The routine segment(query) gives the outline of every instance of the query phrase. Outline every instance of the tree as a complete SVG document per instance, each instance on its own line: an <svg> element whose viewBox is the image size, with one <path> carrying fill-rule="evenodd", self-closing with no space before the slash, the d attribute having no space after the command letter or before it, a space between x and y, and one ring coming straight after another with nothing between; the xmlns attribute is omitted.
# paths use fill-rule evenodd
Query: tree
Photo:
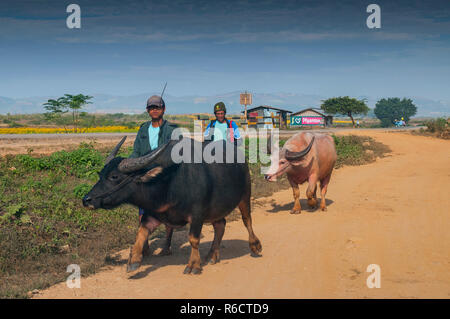
<svg viewBox="0 0 450 319"><path fill-rule="evenodd" d="M62 114L66 113L70 110L72 113L72 123L74 127L74 131L77 132L77 129L79 117L79 111L87 104L93 103L89 101L93 97L81 94L75 95L65 94L64 97L61 97L56 100L50 99L44 104L44 108L50 112L45 113L46 119L56 119L61 118Z"/></svg>
<svg viewBox="0 0 450 319"><path fill-rule="evenodd" d="M321 109L328 113L336 114L336 113L349 116L351 118L353 126L355 126L355 122L353 116L359 114L367 114L370 109L366 104L365 100L360 100L346 96L342 97L338 97L330 98L322 102Z"/></svg>
<svg viewBox="0 0 450 319"><path fill-rule="evenodd" d="M377 117L381 122L384 127L390 126L394 124L395 119L399 120L403 117L406 123L409 121L410 117L414 116L417 112L417 107L413 103L411 99L403 98L401 101L400 98L383 98L377 102L375 107L374 112Z"/></svg>
<svg viewBox="0 0 450 319"><path fill-rule="evenodd" d="M68 111L65 106L61 97L56 100L54 99L50 99L45 103L43 105L46 110L48 110L48 112L44 113L45 118L47 121L62 122L62 114L67 113ZM67 132L66 126L63 124L65 131Z"/></svg>
<svg viewBox="0 0 450 319"><path fill-rule="evenodd" d="M62 99L63 103L66 107L66 108L71 110L72 112L74 128L75 128L75 132L77 132L77 126L79 118L79 112L86 104L90 104L89 100L93 97L81 94L75 95L65 94L65 95Z"/></svg>

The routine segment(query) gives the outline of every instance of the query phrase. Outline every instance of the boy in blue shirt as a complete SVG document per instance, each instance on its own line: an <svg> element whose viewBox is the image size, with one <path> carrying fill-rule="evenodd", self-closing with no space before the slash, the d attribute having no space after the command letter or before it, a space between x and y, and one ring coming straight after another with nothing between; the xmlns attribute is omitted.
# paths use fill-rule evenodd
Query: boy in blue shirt
<svg viewBox="0 0 450 319"><path fill-rule="evenodd" d="M241 138L237 124L233 121L225 118L226 110L225 104L223 102L219 102L214 105L214 113L217 119L210 122L207 127L204 134L206 140L210 140L215 141L223 139L231 143L241 144Z"/></svg>

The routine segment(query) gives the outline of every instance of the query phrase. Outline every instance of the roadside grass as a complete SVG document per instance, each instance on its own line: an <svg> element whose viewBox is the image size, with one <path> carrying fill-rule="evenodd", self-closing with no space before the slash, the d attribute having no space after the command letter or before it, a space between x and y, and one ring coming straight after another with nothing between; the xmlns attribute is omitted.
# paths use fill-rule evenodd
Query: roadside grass
<svg viewBox="0 0 450 319"><path fill-rule="evenodd" d="M98 148L92 143L82 143L74 150L56 152L48 156L33 156L33 153L0 157L0 298L28 298L27 293L35 289L43 289L67 278L66 267L71 264L77 264L82 268L82 277L94 273L104 266L116 262L110 255L133 244L138 226L138 209L127 204L112 210L87 210L82 206L81 199L98 179L97 173L103 166L104 160L110 150ZM345 165L359 165L375 160L377 156L381 157L389 151L387 147L367 137L346 136L340 137L334 136L338 153L338 167ZM279 190L289 188L289 183L284 175L277 183L267 183L261 173L261 163L249 164L252 183L252 197L256 198L269 196ZM126 147L117 155L127 157L131 152L133 147ZM152 234L153 238L164 236L164 226ZM226 220L233 220L241 218L236 209ZM283 146L286 139L282 139L279 144Z"/></svg>
<svg viewBox="0 0 450 319"><path fill-rule="evenodd" d="M389 147L367 136L357 136L353 135L341 136L332 135L333 139L334 139L338 156L335 166L336 169L346 165L362 165L376 161L377 156L381 158L391 151Z"/></svg>
<svg viewBox="0 0 450 319"><path fill-rule="evenodd" d="M82 143L79 148L70 152L62 151L46 156L36 157L26 154L4 157L0 161L0 298L9 298L26 297L27 291L44 288L67 277L66 268L69 264L78 264L83 268L83 276L94 272L105 263L105 258L115 249L122 248L134 240L138 223L138 214L136 208L126 205L113 210L88 210L82 207L81 199L95 182L97 178L97 173L103 166L103 161L108 152L95 150L94 144Z"/></svg>
<svg viewBox="0 0 450 319"><path fill-rule="evenodd" d="M411 134L416 135L430 136L445 139L450 139L450 118L447 119L443 118L438 118L436 119L428 120L423 123L427 128L426 129L420 128L419 130L415 130L411 132Z"/></svg>

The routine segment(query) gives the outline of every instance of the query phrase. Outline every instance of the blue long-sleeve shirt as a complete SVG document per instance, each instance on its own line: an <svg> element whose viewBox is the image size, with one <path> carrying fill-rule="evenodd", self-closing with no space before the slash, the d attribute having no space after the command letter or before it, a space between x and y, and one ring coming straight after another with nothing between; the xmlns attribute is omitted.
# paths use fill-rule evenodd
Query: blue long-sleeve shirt
<svg viewBox="0 0 450 319"><path fill-rule="evenodd" d="M232 142L231 137L231 130L233 135L232 135L234 140L242 139L237 125L234 121L232 121L225 119L226 120L222 123L221 123L216 120L210 122L207 127L204 134L206 140L207 139L212 139L216 140L221 139L225 139L224 137L226 136L226 138L229 142ZM223 134L214 134L215 129L219 129L222 133ZM225 127L225 130L222 129Z"/></svg>

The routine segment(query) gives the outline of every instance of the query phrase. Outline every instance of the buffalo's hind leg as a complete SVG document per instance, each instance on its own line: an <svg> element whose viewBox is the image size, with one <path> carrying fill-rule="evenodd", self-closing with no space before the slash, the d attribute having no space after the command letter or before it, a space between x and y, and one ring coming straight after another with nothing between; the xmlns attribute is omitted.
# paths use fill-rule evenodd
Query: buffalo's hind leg
<svg viewBox="0 0 450 319"><path fill-rule="evenodd" d="M214 228L214 240L212 244L209 252L206 258L204 263L206 264L206 263L210 262L210 264L214 264L220 261L220 252L219 254L220 246L221 242L224 234L226 222L225 218L221 218L223 219L213 222L212 224Z"/></svg>
<svg viewBox="0 0 450 319"><path fill-rule="evenodd" d="M320 181L321 193L321 202L320 207L322 211L327 211L326 202L325 196L327 192L327 188L331 177L331 174L327 176L322 180Z"/></svg>
<svg viewBox="0 0 450 319"><path fill-rule="evenodd" d="M262 246L259 240L255 234L254 233L252 226L252 221L250 211L250 195L244 197L244 199L240 202L238 206L240 210L244 224L246 227L249 233L249 246L251 250L254 255L259 255L259 254L262 250Z"/></svg>
<svg viewBox="0 0 450 319"><path fill-rule="evenodd" d="M173 228L169 226L165 225L166 229L166 233L165 240L163 247L161 251L158 255L159 256L164 256L171 255L172 251L171 250L171 242L173 234Z"/></svg>
<svg viewBox="0 0 450 319"><path fill-rule="evenodd" d="M189 241L191 245L191 254L187 265L184 271L184 274L190 274L188 273L196 274L200 274L202 270L200 256L199 251L199 247L201 231L203 225L203 221L193 220L190 227L189 236Z"/></svg>
<svg viewBox="0 0 450 319"><path fill-rule="evenodd" d="M309 184L307 189L306 191L307 199L308 206L311 208L316 208L317 206L317 198L316 194L317 188L317 181L318 179L316 175L311 175L308 180Z"/></svg>

